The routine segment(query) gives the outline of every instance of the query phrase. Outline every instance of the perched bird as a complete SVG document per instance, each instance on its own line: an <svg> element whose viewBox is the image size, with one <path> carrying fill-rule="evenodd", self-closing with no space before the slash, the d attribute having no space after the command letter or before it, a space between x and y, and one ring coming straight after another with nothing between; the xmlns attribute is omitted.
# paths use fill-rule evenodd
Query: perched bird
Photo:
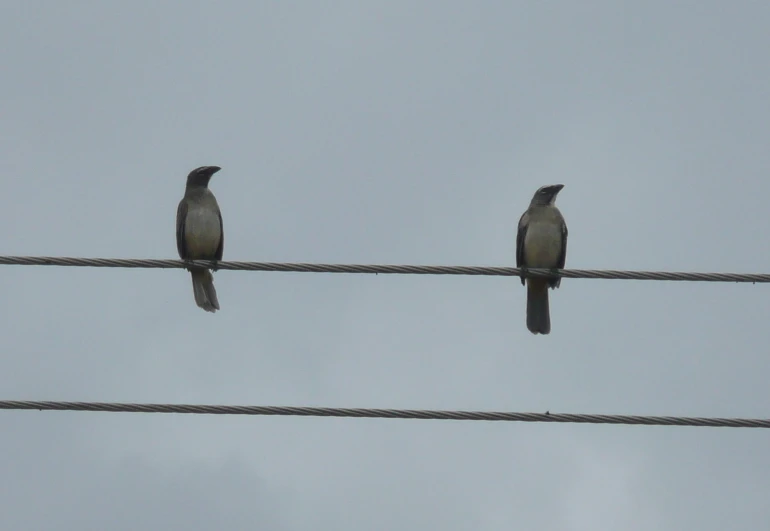
<svg viewBox="0 0 770 531"><path fill-rule="evenodd" d="M565 185L557 184L543 186L534 194L529 207L520 218L518 226L516 253L516 263L518 268L564 269L566 255L568 231L564 218L555 204L555 198ZM551 328L549 310L548 288L559 288L561 278L539 278L531 277L526 279L527 285L527 328L534 334L549 334ZM525 276L521 276L521 282L525 285Z"/></svg>
<svg viewBox="0 0 770 531"><path fill-rule="evenodd" d="M215 197L208 187L211 176L222 168L216 166L204 166L192 170L187 177L185 193L178 206L176 222L176 236L178 253L182 260L197 260L220 261L223 255L224 234L221 213ZM211 272L207 268L191 267L187 267L191 274L195 300L198 306L204 310L213 313L220 308Z"/></svg>

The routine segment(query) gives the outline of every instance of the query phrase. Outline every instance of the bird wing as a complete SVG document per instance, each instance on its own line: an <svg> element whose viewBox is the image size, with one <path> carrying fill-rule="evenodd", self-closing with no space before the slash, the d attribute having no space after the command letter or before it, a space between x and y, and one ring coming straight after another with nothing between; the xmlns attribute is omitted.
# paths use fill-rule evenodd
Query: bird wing
<svg viewBox="0 0 770 531"><path fill-rule="evenodd" d="M562 219L562 246L561 253L558 260L557 267L559 269L564 269L566 258L567 247L568 231L566 223Z"/></svg>
<svg viewBox="0 0 770 531"><path fill-rule="evenodd" d="M181 259L185 260L188 256L185 235L185 224L187 216L188 206L187 201L183 198L178 205L176 223L176 238L178 253Z"/></svg>
<svg viewBox="0 0 770 531"><path fill-rule="evenodd" d="M224 238L223 222L221 212L217 204L217 212L219 220L220 228L220 239L218 247L216 251L215 258L217 261L221 261L223 256Z"/></svg>
<svg viewBox="0 0 770 531"><path fill-rule="evenodd" d="M516 267L520 268L524 265L524 244L529 222L529 215L527 209L519 220L516 243ZM522 275L521 280L522 284L526 283L524 278Z"/></svg>

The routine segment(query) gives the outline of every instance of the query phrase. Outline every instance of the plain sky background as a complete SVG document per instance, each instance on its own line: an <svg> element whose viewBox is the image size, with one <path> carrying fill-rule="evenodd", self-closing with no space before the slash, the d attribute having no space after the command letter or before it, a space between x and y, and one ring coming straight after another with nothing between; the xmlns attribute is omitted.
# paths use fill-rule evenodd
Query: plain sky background
<svg viewBox="0 0 770 531"><path fill-rule="evenodd" d="M516 223L539 185L565 183L557 202L570 226L567 268L770 272L770 54L770 3L749 1L623 2L396 1L0 1L0 212L1 254L175 259L174 220L188 171L203 164L223 166L210 183L225 216L225 260L513 266ZM585 280L565 280L551 295L552 335L531 336L525 326L525 291L517 278L310 274L221 271L214 277L222 310L211 315L195 307L189 275L182 271L4 266L0 278L0 399L17 399L461 409L770 418L769 290L767 285ZM765 430L460 422L0 411L0 527L9 530L468 530L759 530L770 518L770 434Z"/></svg>

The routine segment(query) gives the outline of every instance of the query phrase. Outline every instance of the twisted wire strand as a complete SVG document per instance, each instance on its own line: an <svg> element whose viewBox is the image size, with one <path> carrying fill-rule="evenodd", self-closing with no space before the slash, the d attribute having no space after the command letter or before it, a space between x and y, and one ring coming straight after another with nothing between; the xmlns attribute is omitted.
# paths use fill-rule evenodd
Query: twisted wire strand
<svg viewBox="0 0 770 531"><path fill-rule="evenodd" d="M770 419L726 418L583 414L465 411L381 409L277 406L194 405L190 404L124 403L41 401L7 401L0 401L0 409L9 410L72 411L193 414L286 416L364 418L439 420L533 422L600 424L743 428L770 428Z"/></svg>
<svg viewBox="0 0 770 531"><path fill-rule="evenodd" d="M167 269L193 266L212 267L222 270L292 272L371 274L471 275L478 276L520 276L525 272L527 276L538 277L553 277L595 279L686 281L761 283L770 283L770 274L714 273L643 271L598 270L570 269L560 270L538 269L524 269L509 267L398 265L335 264L224 261L215 263L207 261L194 261L186 262L179 260L161 259L131 259L47 257L0 256L0 265L30 265L84 267L141 268Z"/></svg>

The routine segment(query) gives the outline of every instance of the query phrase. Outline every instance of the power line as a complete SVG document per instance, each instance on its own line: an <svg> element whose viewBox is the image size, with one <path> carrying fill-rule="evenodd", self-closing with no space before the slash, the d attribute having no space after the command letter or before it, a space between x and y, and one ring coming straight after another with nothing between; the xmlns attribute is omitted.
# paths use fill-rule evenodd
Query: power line
<svg viewBox="0 0 770 531"><path fill-rule="evenodd" d="M454 266L342 264L328 264L222 261L217 264L217 268L223 270L328 273L375 274L463 275L486 276L520 276L524 270L511 267ZM546 277L559 276L565 278L639 280L766 283L770 282L770 274L711 273L567 269L558 271L545 269L526 269L526 275L536 277ZM51 266L166 269L183 268L192 265L211 267L214 263L206 261L194 261L186 263L180 260L88 258L58 257L32 257L0 256L0 265L30 265Z"/></svg>
<svg viewBox="0 0 770 531"><path fill-rule="evenodd" d="M237 415L290 416L440 420L531 422L608 424L740 428L770 428L770 419L723 418L659 416L609 415L582 414L461 411L344 408L276 406L254 406L128 403L36 401L0 401L0 409L11 410L85 411L98 412L163 413L192 414Z"/></svg>

